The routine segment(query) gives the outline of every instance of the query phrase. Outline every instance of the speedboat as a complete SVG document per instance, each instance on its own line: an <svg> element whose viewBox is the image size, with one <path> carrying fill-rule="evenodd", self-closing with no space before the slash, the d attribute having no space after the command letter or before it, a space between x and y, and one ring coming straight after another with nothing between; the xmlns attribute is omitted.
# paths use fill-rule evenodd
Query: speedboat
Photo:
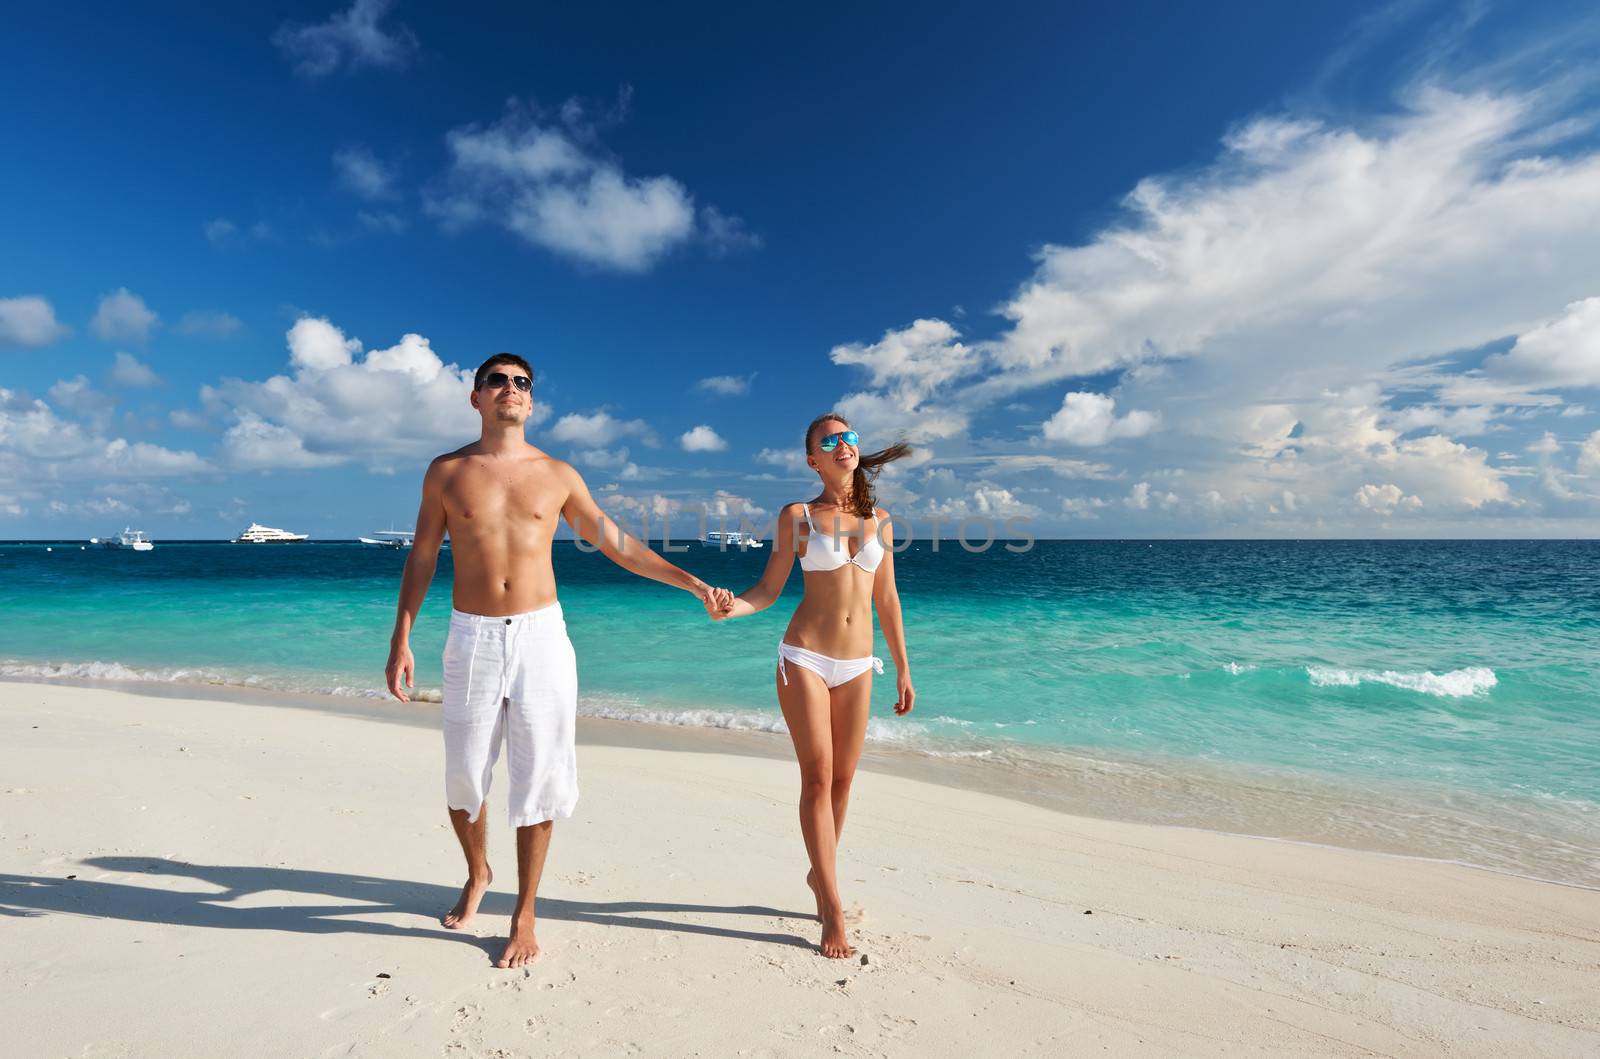
<svg viewBox="0 0 1600 1059"><path fill-rule="evenodd" d="M308 539L308 534L294 534L281 529L267 527L253 523L233 542L238 543L279 543L300 542Z"/></svg>
<svg viewBox="0 0 1600 1059"><path fill-rule="evenodd" d="M377 531L370 537L361 536L357 538L358 542L365 546L393 550L402 550L412 548L415 535L413 531L391 531Z"/></svg>
<svg viewBox="0 0 1600 1059"><path fill-rule="evenodd" d="M750 534L746 534L741 531L714 531L708 531L701 541L702 545L706 547L713 547L725 550L732 547L743 548L759 548L764 547L764 541Z"/></svg>
<svg viewBox="0 0 1600 1059"><path fill-rule="evenodd" d="M122 549L145 552L153 550L154 545L143 531L136 531L126 527L121 533L111 537L99 538L90 538L89 543L107 548Z"/></svg>

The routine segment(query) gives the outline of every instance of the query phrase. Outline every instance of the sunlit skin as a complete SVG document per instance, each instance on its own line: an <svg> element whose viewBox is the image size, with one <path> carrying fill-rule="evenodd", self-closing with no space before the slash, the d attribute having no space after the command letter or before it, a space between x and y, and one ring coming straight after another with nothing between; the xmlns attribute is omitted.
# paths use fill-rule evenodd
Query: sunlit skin
<svg viewBox="0 0 1600 1059"><path fill-rule="evenodd" d="M414 686L415 663L408 637L436 570L439 551L448 530L454 566L453 605L458 611L491 616L514 615L540 609L557 601L557 587L551 559L552 542L558 521L563 517L577 534L625 570L690 592L712 615L720 617L732 603L729 591L713 588L670 563L618 527L596 504L579 473L526 441L523 428L533 409L533 396L509 380L498 388L487 383L469 397L483 424L479 440L432 460L424 478L413 547L405 566L386 676L388 690L403 703ZM535 934L535 899L553 825L548 821L517 829L518 892L510 939L496 966L513 969L529 963L540 953ZM467 810L449 810L449 817L466 859L468 877L458 901L441 922L455 929L470 924L493 878L487 857L485 804L470 824ZM527 373L515 364L496 364L489 371L527 378Z"/></svg>
<svg viewBox="0 0 1600 1059"><path fill-rule="evenodd" d="M896 715L910 713L915 697L905 645L900 603L895 583L890 513L879 507L870 519L857 518L848 502L852 476L859 462L859 450L841 441L831 453L817 447L820 437L849 429L841 420L827 420L808 437L807 463L819 476L822 490L809 506L819 531L843 538L851 556L876 532L886 552L880 565L870 573L850 563L837 570L804 573L804 595L782 638L788 643L837 658L858 658L872 654L874 607L896 670ZM806 880L815 895L822 931L820 952L831 959L854 955L848 940L846 918L837 887L836 858L854 775L862 752L870 707L871 671L830 690L815 672L790 664L786 682L774 672L778 700L792 738L801 773L800 822L810 865ZM779 598L796 558L805 554L809 533L801 503L787 505L780 514L776 540L761 580L734 599L726 617L741 617L762 611Z"/></svg>

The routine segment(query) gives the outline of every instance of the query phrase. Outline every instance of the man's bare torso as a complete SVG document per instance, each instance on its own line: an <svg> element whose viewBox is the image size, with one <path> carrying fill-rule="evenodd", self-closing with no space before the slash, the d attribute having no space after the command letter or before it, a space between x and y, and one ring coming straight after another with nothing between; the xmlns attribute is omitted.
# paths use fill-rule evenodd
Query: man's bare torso
<svg viewBox="0 0 1600 1059"><path fill-rule="evenodd" d="M474 444L440 458L436 463L454 566L453 605L459 611L494 616L529 612L556 602L557 592L551 557L553 535L571 491L558 462L531 445L521 454L502 456L474 453Z"/></svg>

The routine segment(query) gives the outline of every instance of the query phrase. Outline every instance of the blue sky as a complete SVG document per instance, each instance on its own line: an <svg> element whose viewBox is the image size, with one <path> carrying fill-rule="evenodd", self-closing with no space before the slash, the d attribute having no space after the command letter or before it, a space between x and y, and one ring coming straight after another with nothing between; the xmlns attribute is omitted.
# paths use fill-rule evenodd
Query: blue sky
<svg viewBox="0 0 1600 1059"><path fill-rule="evenodd" d="M159 536L231 536L252 519L330 537L411 523L424 462L475 433L459 371L504 348L534 362L543 414L529 440L576 464L610 509L632 520L677 507L763 515L811 493L796 438L818 411L845 410L871 447L905 435L919 454L881 479L882 501L916 532L969 517L1027 518L1036 536L1592 536L1600 495L1600 174L1592 55L1600 25L1582 4L1225 5L865 5L769 14L742 7L535 5L453 9L365 0L232 11L202 6L13 11L0 50L0 90L10 102L0 238L0 537L85 536L134 523Z"/></svg>

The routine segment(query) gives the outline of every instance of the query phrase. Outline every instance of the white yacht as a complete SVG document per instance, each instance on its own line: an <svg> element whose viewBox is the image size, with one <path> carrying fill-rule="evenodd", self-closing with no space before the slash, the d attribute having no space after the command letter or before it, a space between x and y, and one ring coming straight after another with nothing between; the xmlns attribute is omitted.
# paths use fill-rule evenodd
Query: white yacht
<svg viewBox="0 0 1600 1059"><path fill-rule="evenodd" d="M281 529L266 527L253 522L248 529L235 539L234 543L277 543L300 542L308 539L308 534L294 534Z"/></svg>
<svg viewBox="0 0 1600 1059"><path fill-rule="evenodd" d="M725 550L729 548L759 548L764 547L764 541L750 534L746 534L741 531L723 531L711 530L701 540L702 546L719 548Z"/></svg>
<svg viewBox="0 0 1600 1059"><path fill-rule="evenodd" d="M126 527L121 533L114 536L102 538L90 538L89 543L107 548L122 549L145 552L153 550L154 545L143 531L137 531Z"/></svg>
<svg viewBox="0 0 1600 1059"><path fill-rule="evenodd" d="M361 536L356 539L364 546L394 550L402 550L411 548L414 543L414 531L376 531L371 537Z"/></svg>

